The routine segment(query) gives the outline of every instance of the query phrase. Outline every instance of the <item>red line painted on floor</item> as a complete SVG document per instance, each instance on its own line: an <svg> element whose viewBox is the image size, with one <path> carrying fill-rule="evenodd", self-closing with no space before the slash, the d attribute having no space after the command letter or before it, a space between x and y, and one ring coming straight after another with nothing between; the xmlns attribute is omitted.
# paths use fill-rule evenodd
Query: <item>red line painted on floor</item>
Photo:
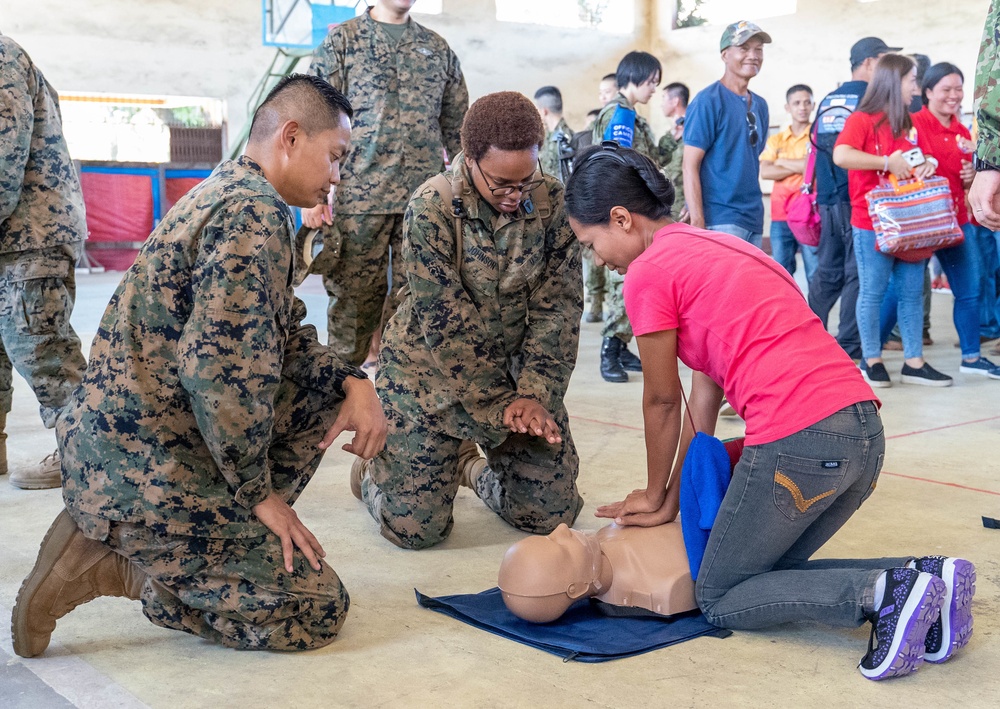
<svg viewBox="0 0 1000 709"><path fill-rule="evenodd" d="M905 437L928 432L932 432L957 427L996 420L1000 419L1000 415L991 417L975 420L950 424L933 428L919 430L907 433L897 434L886 436L886 440Z"/></svg>
<svg viewBox="0 0 1000 709"><path fill-rule="evenodd" d="M1000 497L1000 492L971 487L955 483L884 471L880 474L884 475L945 486L992 495ZM977 420L946 425L944 426L888 436L887 439L899 438L929 432L1000 419L1000 416L996 416ZM600 425L642 432L644 428L576 416L572 416L569 418Z"/></svg>
<svg viewBox="0 0 1000 709"><path fill-rule="evenodd" d="M880 474L895 477L935 484L977 492L991 495L1000 496L1000 492L970 487L956 483L930 479L902 474L884 471Z"/></svg>

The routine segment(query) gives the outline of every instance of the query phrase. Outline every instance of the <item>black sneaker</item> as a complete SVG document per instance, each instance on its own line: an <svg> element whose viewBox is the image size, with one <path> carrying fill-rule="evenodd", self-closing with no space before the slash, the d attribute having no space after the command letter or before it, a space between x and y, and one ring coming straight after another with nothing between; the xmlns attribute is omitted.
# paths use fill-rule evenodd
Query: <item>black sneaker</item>
<svg viewBox="0 0 1000 709"><path fill-rule="evenodd" d="M863 368L865 378L869 383L872 388L888 388L892 386L890 377L883 363L879 362L870 365L865 364Z"/></svg>
<svg viewBox="0 0 1000 709"><path fill-rule="evenodd" d="M859 669L866 678L876 680L905 675L916 671L924 662L926 636L930 627L939 617L946 593L945 582L933 575L906 568L887 569L883 599L879 606L868 618L872 624L868 651L859 664Z"/></svg>
<svg viewBox="0 0 1000 709"><path fill-rule="evenodd" d="M929 629L925 642L925 660L934 663L942 663L951 657L954 652L967 644L973 632L973 621L971 609L972 600L975 593L976 571L973 563L964 559L940 556L928 556L915 560L916 570L934 575L944 581L946 588L946 593L940 617Z"/></svg>
<svg viewBox="0 0 1000 709"><path fill-rule="evenodd" d="M947 387L953 385L953 378L938 371L925 362L921 368L914 368L904 363L901 373L901 381L904 383L935 387Z"/></svg>

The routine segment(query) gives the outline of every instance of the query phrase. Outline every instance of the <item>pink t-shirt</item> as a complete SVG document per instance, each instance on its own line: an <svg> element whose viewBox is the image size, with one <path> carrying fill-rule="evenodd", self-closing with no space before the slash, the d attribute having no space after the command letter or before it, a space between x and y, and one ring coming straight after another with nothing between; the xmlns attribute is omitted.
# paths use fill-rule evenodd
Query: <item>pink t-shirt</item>
<svg viewBox="0 0 1000 709"><path fill-rule="evenodd" d="M766 444L798 432L854 403L878 400L856 366L812 312L794 280L762 251L737 237L674 223L660 230L644 253L629 265L624 284L625 305L635 336L676 329L679 359L690 368L705 373L723 389L729 402L746 423L746 445Z"/></svg>

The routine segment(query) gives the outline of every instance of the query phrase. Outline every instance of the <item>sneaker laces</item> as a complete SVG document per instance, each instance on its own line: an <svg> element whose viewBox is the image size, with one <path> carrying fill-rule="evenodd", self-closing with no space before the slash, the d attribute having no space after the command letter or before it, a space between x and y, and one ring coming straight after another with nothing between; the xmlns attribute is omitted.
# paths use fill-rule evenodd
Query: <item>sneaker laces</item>
<svg viewBox="0 0 1000 709"><path fill-rule="evenodd" d="M40 465L45 465L58 462L60 457L60 454L57 448L57 450L47 455L41 460Z"/></svg>

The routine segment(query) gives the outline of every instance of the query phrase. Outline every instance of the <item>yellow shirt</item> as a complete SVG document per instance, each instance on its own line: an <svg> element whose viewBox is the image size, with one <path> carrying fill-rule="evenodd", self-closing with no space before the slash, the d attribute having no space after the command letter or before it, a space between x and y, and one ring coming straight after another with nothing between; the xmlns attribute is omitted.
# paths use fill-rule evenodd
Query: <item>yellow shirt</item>
<svg viewBox="0 0 1000 709"><path fill-rule="evenodd" d="M764 150L760 156L760 161L774 161L778 159L802 159L806 157L809 144L811 125L799 137L793 134L790 126L769 137ZM771 211L772 219L781 221L786 218L785 209L785 202L791 194L799 190L803 182L803 176L799 174L794 174L775 182L771 195Z"/></svg>

